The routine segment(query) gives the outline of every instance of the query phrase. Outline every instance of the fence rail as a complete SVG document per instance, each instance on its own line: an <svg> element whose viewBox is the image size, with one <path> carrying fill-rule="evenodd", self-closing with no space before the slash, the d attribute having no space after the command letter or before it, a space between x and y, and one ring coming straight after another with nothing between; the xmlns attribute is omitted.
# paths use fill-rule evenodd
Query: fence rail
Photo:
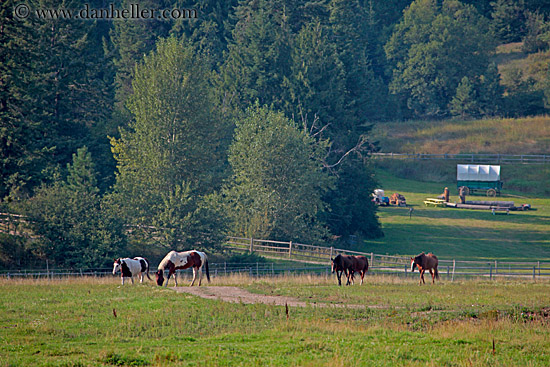
<svg viewBox="0 0 550 367"><path fill-rule="evenodd" d="M230 237L226 243L227 247L240 251L255 252L271 258L277 258L322 265L329 267L331 258L339 254L363 255L369 259L369 272L377 274L396 274L406 276L410 274L410 258L405 256L393 256L353 251L331 247L314 246L290 242L275 241L246 238ZM485 277L489 279L507 277L530 278L534 279L546 277L550 279L550 261L515 262L494 260L478 261L469 261L440 259L438 269L441 276L451 280L460 277Z"/></svg>
<svg viewBox="0 0 550 367"><path fill-rule="evenodd" d="M487 164L492 163L525 164L550 164L550 155L523 155L501 154L435 154L413 153L372 153L372 157L379 158L408 159L417 160L452 160L473 163L483 163Z"/></svg>

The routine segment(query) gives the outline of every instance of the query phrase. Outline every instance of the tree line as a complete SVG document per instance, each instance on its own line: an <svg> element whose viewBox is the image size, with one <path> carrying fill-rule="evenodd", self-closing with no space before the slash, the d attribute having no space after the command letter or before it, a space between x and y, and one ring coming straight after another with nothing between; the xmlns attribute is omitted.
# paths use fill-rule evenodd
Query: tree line
<svg viewBox="0 0 550 367"><path fill-rule="evenodd" d="M317 243L344 242L353 235L371 239L383 235L370 196L377 183L367 157L378 147L368 136L373 124L396 119L507 116L544 113L550 94L550 77L530 81L516 71L504 88L494 57L497 44L522 41L526 52L541 52L550 48L549 8L536 1L376 0L263 0L203 1L186 6L198 10L197 19L157 20L97 20L17 18L14 13L15 0L8 0L0 4L0 167L1 171L0 196L2 209L23 214L29 217L31 239L1 234L0 262L6 267L21 265L21 259L45 259L62 266L106 265L114 257L137 252L156 256L166 250L194 247L215 250L227 234ZM104 0L31 0L29 8L103 8ZM147 0L139 3L150 9L176 8L180 3L168 0ZM116 8L130 8L131 0L114 1Z"/></svg>

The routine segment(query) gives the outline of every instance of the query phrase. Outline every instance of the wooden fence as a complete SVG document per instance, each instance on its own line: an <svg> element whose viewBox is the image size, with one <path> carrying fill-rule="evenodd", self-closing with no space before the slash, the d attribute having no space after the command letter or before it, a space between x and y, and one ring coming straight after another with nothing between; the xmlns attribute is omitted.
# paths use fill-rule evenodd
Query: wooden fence
<svg viewBox="0 0 550 367"><path fill-rule="evenodd" d="M406 276L410 275L410 257L402 256L393 256L353 251L331 247L314 246L292 242L261 240L248 238L230 237L225 245L232 249L241 251L254 252L270 258L291 260L306 263L323 265L330 268L330 259L338 254L363 255L369 259L369 272L377 274L396 274ZM514 277L531 279L544 278L550 278L550 261L513 262L496 260L476 261L470 261L439 259L439 271L441 276L451 281L460 277L485 277L491 279L499 277Z"/></svg>
<svg viewBox="0 0 550 367"><path fill-rule="evenodd" d="M408 159L417 160L447 160L460 161L466 163L491 164L550 164L550 155L523 155L501 154L427 154L419 153L415 154L411 153L372 153L372 157L379 158Z"/></svg>

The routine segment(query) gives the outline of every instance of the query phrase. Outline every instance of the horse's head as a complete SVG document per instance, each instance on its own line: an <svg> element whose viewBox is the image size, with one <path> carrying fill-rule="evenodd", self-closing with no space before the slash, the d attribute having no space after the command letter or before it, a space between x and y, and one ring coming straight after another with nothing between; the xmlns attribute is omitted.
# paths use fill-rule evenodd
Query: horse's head
<svg viewBox="0 0 550 367"><path fill-rule="evenodd" d="M340 254L333 258L331 256L331 263L332 273L341 269L341 265L342 259Z"/></svg>
<svg viewBox="0 0 550 367"><path fill-rule="evenodd" d="M164 270L160 269L155 273L156 278L156 282L158 286L162 286L164 282L164 275L163 277Z"/></svg>
<svg viewBox="0 0 550 367"><path fill-rule="evenodd" d="M411 261L410 265L411 263L411 272L414 272L414 268L415 269L417 264L416 263L415 258L411 257L410 259Z"/></svg>
<svg viewBox="0 0 550 367"><path fill-rule="evenodd" d="M119 269L120 269L121 264L121 260L120 258L115 260L114 259L113 268L113 274L114 276Z"/></svg>

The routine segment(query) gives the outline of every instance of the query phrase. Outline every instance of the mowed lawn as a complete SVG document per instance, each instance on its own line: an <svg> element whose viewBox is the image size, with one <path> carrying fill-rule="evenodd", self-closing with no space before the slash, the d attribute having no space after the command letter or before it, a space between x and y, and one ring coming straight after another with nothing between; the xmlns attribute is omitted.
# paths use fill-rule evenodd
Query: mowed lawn
<svg viewBox="0 0 550 367"><path fill-rule="evenodd" d="M257 293L291 296L310 303L308 307L289 307L259 304L228 303L217 300L207 300L157 287L152 283L120 286L118 279L69 279L58 281L32 281L0 280L0 366L546 366L550 365L549 322L550 282L469 280L418 286L416 280L370 275L363 286L337 287L334 277L228 278L214 277L212 285L236 285ZM354 308L341 308L342 304L351 304Z"/></svg>
<svg viewBox="0 0 550 367"><path fill-rule="evenodd" d="M381 170L376 172L381 185L388 197L395 192L403 194L407 200L407 204L414 209L411 216L408 208L398 207L381 207L378 214L385 234L384 238L373 241L366 241L362 250L381 254L413 255L422 252L432 252L444 259L466 260L470 259L528 260L550 260L550 198L504 196L492 199L482 196L468 196L466 200L493 200L514 201L516 205L530 204L534 210L512 212L508 215L493 215L489 210L476 210L426 207L423 202L428 197L434 198L441 194L445 186L450 188L452 202L459 202L455 183L425 183L397 178L385 171ZM550 182L541 182L541 185L548 185Z"/></svg>

